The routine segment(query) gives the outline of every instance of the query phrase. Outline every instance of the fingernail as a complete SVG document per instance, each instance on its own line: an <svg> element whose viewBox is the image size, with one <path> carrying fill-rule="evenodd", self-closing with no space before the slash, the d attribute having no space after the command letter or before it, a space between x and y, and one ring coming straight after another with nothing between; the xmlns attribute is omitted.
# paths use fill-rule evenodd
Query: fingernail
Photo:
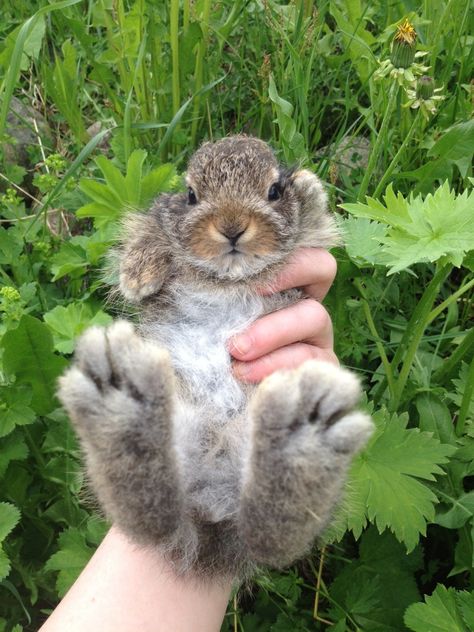
<svg viewBox="0 0 474 632"><path fill-rule="evenodd" d="M252 346L252 340L249 335L241 334L234 337L230 340L231 350L232 348L239 353L238 354L243 356L247 354L251 350Z"/></svg>
<svg viewBox="0 0 474 632"><path fill-rule="evenodd" d="M238 379L243 379L247 376L248 376L251 371L251 366L250 368L249 363L241 362L233 362L233 364L232 368L234 376Z"/></svg>

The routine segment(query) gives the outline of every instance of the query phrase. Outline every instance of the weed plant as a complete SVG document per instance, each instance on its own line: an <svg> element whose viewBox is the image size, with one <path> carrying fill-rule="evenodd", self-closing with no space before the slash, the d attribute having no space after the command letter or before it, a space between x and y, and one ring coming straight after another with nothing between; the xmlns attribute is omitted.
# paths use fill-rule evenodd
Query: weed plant
<svg viewBox="0 0 474 632"><path fill-rule="evenodd" d="M474 282L473 105L473 3L469 0L388 3L347 0L278 2L274 0L198 1L106 0L3 0L0 9L0 314L0 632L35 631L84 567L107 528L87 498L76 440L54 394L56 380L70 360L76 338L89 324L107 324L117 313L108 303L102 263L125 210L145 208L160 191L178 188L187 157L203 140L241 131L268 139L285 162L304 164L325 179L345 237L345 248L336 252L340 269L327 303L334 322L337 351L342 362L361 374L377 430L365 451L354 461L344 502L329 533L312 555L285 572L267 572L256 578L254 589L231 602L222 630L244 632L331 631L466 631L474 629L474 594L472 588L474 513L474 338L472 300ZM21 111L18 100L32 109Z"/></svg>

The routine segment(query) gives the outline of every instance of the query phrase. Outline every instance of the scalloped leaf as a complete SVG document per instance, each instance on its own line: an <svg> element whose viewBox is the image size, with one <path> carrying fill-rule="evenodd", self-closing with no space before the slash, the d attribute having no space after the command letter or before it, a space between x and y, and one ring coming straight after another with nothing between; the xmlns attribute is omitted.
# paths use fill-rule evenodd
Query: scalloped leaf
<svg viewBox="0 0 474 632"><path fill-rule="evenodd" d="M457 267L461 265L466 254L474 249L474 223L472 219L472 210L474 206L474 191L456 195L450 188L446 181L434 194L428 194L425 199L420 196L405 199L399 192L396 196L390 184L384 197L385 205L369 197L366 204L359 203L342 205L344 209L358 217L371 219L388 226L386 234L379 239L383 251L387 256L386 265L390 266L389 275L421 262L435 262L441 259L445 259Z"/></svg>
<svg viewBox="0 0 474 632"><path fill-rule="evenodd" d="M439 500L422 479L433 481L435 475L444 474L440 466L448 462L448 457L456 451L455 447L441 443L429 433L407 428L408 416L391 416L383 409L373 415L376 431L364 452L355 459L350 472L345 500L336 519L334 528L328 534L329 539L340 539L346 529L353 531L355 537L359 538L368 521L376 525L380 533L389 528L399 541L405 544L408 552L412 551L418 542L420 534L426 534L426 523L434 520L435 514L434 506Z"/></svg>
<svg viewBox="0 0 474 632"><path fill-rule="evenodd" d="M439 584L431 596L426 596L424 603L413 604L407 608L404 619L406 626L415 632L468 632L473 629L474 619L474 592L457 591Z"/></svg>
<svg viewBox="0 0 474 632"><path fill-rule="evenodd" d="M21 516L20 512L15 506L10 503L4 502L0 502L0 541L1 543L14 528L19 521Z"/></svg>
<svg viewBox="0 0 474 632"><path fill-rule="evenodd" d="M16 376L17 384L26 384L31 385L33 394L31 402L31 408L40 415L47 414L56 406L55 398L56 380L66 367L67 363L64 359L54 354L52 336L47 326L37 319L29 315L24 315L21 319L17 328L8 332L4 335L1 343L4 350L3 360L4 370L8 373Z"/></svg>
<svg viewBox="0 0 474 632"><path fill-rule="evenodd" d="M59 550L50 557L46 563L45 570L58 571L56 586L59 596L62 597L67 591L77 578L89 560L93 553L93 549L87 545L85 535L73 527L70 527L61 533L58 539Z"/></svg>

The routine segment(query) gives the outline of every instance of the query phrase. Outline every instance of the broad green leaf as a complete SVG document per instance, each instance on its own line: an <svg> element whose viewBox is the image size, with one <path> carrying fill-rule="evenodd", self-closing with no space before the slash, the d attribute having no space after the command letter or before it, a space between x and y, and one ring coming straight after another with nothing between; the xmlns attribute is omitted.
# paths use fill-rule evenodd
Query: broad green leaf
<svg viewBox="0 0 474 632"><path fill-rule="evenodd" d="M331 609L331 619L338 619L344 614L348 614L357 622L359 629L365 632L399 632L403 626L403 615L406 607L419 597L414 574L422 565L422 556L420 548L407 556L403 546L389 533L378 534L374 527L370 527L361 537L359 549L359 559L353 559L340 570L329 588L329 594L337 605Z"/></svg>
<svg viewBox="0 0 474 632"><path fill-rule="evenodd" d="M72 353L76 339L86 327L93 325L104 325L109 324L113 318L101 310L94 312L89 304L80 301L71 303L67 307L61 306L57 306L52 310L44 314L44 320L52 331L54 339L54 346L56 350L62 353Z"/></svg>
<svg viewBox="0 0 474 632"><path fill-rule="evenodd" d="M461 527L474 516L474 491L463 494L458 498L453 499L453 505L449 511L442 513L437 513L436 518L434 522L446 528L457 529Z"/></svg>
<svg viewBox="0 0 474 632"><path fill-rule="evenodd" d="M123 200L126 199L126 187L125 178L117 167L113 164L111 160L108 160L105 156L101 155L94 160L102 172L106 181L107 185L113 192L116 198L120 200L123 204Z"/></svg>
<svg viewBox="0 0 474 632"><path fill-rule="evenodd" d="M110 248L116 241L119 230L118 224L108 223L106 225L95 231L90 235L78 235L71 238L69 243L80 246L85 251L87 260L91 266L96 266L104 256Z"/></svg>
<svg viewBox="0 0 474 632"><path fill-rule="evenodd" d="M81 206L76 212L76 216L80 218L89 217L99 220L95 224L99 227L111 221L115 221L117 217L116 211L105 205L94 202Z"/></svg>
<svg viewBox="0 0 474 632"><path fill-rule="evenodd" d="M341 226L343 234L344 244L349 255L359 266L364 265L386 265L386 258L381 248L381 242L387 231L386 227L381 223L362 218L349 217L341 222Z"/></svg>
<svg viewBox="0 0 474 632"><path fill-rule="evenodd" d="M427 392L418 394L415 400L415 404L419 414L420 420L419 426L422 431L432 432L435 437L442 443L455 444L456 438L451 413L446 405L438 396L431 392Z"/></svg>
<svg viewBox="0 0 474 632"><path fill-rule="evenodd" d="M83 206L76 211L77 217L93 217L97 228L105 227L120 218L124 212L133 209L142 209L147 207L153 198L162 192L170 189L175 186L177 179L175 167L170 164L164 164L145 175L144 163L148 152L143 150L134 150L127 163L127 170L125 178L121 173L119 169L109 160L102 156L95 161L105 176L106 184L98 183L93 180L85 179L81 181L81 188L94 202Z"/></svg>
<svg viewBox="0 0 474 632"><path fill-rule="evenodd" d="M26 41L23 48L23 52L29 59L37 60L40 52L46 28L44 16L41 16L31 30ZM29 61L22 68L24 71L29 66Z"/></svg>
<svg viewBox="0 0 474 632"><path fill-rule="evenodd" d="M18 425L27 425L33 423L36 418L35 412L30 408L24 404L20 403L13 403L4 410L0 407L0 437L8 435Z"/></svg>
<svg viewBox="0 0 474 632"><path fill-rule="evenodd" d="M17 233L11 230L8 230L0 226L0 265L10 265L11 263L16 261L23 249L23 244L19 238Z"/></svg>
<svg viewBox="0 0 474 632"><path fill-rule="evenodd" d="M347 204L342 207L358 217L364 217L380 222L388 227L387 233L380 241L387 256L387 263L390 267L389 274L399 271L419 262L435 262L445 258L455 266L461 266L465 254L474 249L474 223L472 219L472 210L474 206L474 190L457 196L450 188L446 181L434 194L430 194L424 199L420 196L406 200L399 194L395 196L391 187L387 187L384 207L368 197L367 204Z"/></svg>
<svg viewBox="0 0 474 632"><path fill-rule="evenodd" d="M126 198L127 206L138 209L140 203L141 185L143 165L147 155L146 150L138 149L133 151L128 160L127 165L127 171L125 179L127 196Z"/></svg>
<svg viewBox="0 0 474 632"><path fill-rule="evenodd" d="M419 539L420 534L425 534L427 521L432 521L435 515L434 506L438 501L436 496L420 479L434 481L434 474L443 474L441 467L456 450L454 446L442 444L429 433L421 432L417 429L406 429L407 417L390 416L383 409L374 414L373 418L377 428L365 451L355 459L348 479L346 500L341 510L342 522L358 539L368 520L376 525L381 534L387 528L393 532L399 541L404 543L408 551L413 550ZM338 537L342 535L339 530Z"/></svg>
<svg viewBox="0 0 474 632"><path fill-rule="evenodd" d="M456 164L463 178L465 178L468 170L472 163L474 151L474 119L459 123L446 130L436 143L432 146L428 152L428 156L440 157L445 161L449 161Z"/></svg>
<svg viewBox="0 0 474 632"><path fill-rule="evenodd" d="M3 437L11 433L17 425L27 425L33 423L36 418L35 412L30 407L32 392L30 388L25 386L19 387L13 386L8 386L0 387L0 437Z"/></svg>
<svg viewBox="0 0 474 632"><path fill-rule="evenodd" d="M284 99L278 94L276 85L273 77L270 73L269 80L268 95L275 107L280 134L281 141L284 147L286 160L290 162L297 160L304 156L305 152L304 139L301 133L297 130L296 123L293 117L293 108L292 104Z"/></svg>
<svg viewBox="0 0 474 632"><path fill-rule="evenodd" d="M88 267L88 261L83 248L81 246L75 245L69 242L63 242L59 251L51 257L51 271L54 275L52 280L55 281L67 275L70 275L76 278L84 275Z"/></svg>
<svg viewBox="0 0 474 632"><path fill-rule="evenodd" d="M24 460L28 455L28 449L22 436L15 432L0 441L0 477L1 479L4 475L10 462L14 460Z"/></svg>
<svg viewBox="0 0 474 632"><path fill-rule="evenodd" d="M301 594L301 585L303 582L301 578L293 571L288 571L286 574L277 576L272 579L271 585L271 589L275 592L284 597L287 603L296 603Z"/></svg>
<svg viewBox="0 0 474 632"><path fill-rule="evenodd" d="M290 118L293 113L293 108L292 104L279 96L277 90L275 82L272 75L270 75L269 80L269 94L271 101L277 106L279 114L283 116Z"/></svg>
<svg viewBox="0 0 474 632"><path fill-rule="evenodd" d="M4 349L3 362L5 371L15 376L18 384L30 384L33 392L31 407L40 415L50 412L55 406L54 396L56 385L56 380L68 363L53 353L53 345L52 336L47 326L32 316L24 315L19 322L17 329L7 332L2 339L2 345Z"/></svg>
<svg viewBox="0 0 474 632"><path fill-rule="evenodd" d="M61 533L58 539L59 550L50 557L45 566L45 570L58 571L56 586L59 596L62 597L67 591L77 578L89 560L93 553L93 549L87 545L84 535L75 528L71 527Z"/></svg>
<svg viewBox="0 0 474 632"><path fill-rule="evenodd" d="M101 543L105 536L109 528L109 527L105 521L96 515L91 515L87 522L87 540L92 544L97 546Z"/></svg>
<svg viewBox="0 0 474 632"><path fill-rule="evenodd" d="M6 538L8 534L12 531L19 521L21 516L20 511L13 505L9 503L4 502L0 502L0 544Z"/></svg>
<svg viewBox="0 0 474 632"><path fill-rule="evenodd" d="M139 206L141 208L146 208L157 195L165 191L172 189L178 181L178 177L174 165L167 163L156 168L143 177L141 184L141 194Z"/></svg>
<svg viewBox="0 0 474 632"><path fill-rule="evenodd" d="M425 603L420 603L412 604L407 610L405 614L404 620L407 627L415 632L469 632L473 628L468 628L460 607L474 609L474 599L473 594L458 592L452 588L447 589L444 585L439 584L431 596L425 596ZM458 601L459 595L465 595L459 603ZM468 613L470 622L472 622L472 613Z"/></svg>
<svg viewBox="0 0 474 632"><path fill-rule="evenodd" d="M407 200L399 192L396 196L391 185L388 185L384 198L386 205L379 201L367 196L366 204L358 203L341 205L343 208L357 217L366 218L385 224L402 229L409 230L411 223Z"/></svg>
<svg viewBox="0 0 474 632"><path fill-rule="evenodd" d="M82 179L79 184L80 189L90 198L96 203L109 209L111 216L116 217L119 215L123 205L123 201L119 195L112 189L105 184L89 179Z"/></svg>
<svg viewBox="0 0 474 632"><path fill-rule="evenodd" d="M456 601L459 609L460 609L462 618L466 624L468 630L474 630L474 591L470 593L466 591L456 593Z"/></svg>
<svg viewBox="0 0 474 632"><path fill-rule="evenodd" d="M43 16L40 16L36 23L32 27L23 46L23 53L21 59L20 68L23 72L28 69L30 64L30 59L37 60L41 48L42 42L45 32L45 20ZM21 28L21 25L8 34L4 41L4 49L0 56L0 65L5 68L9 65L15 46L15 42Z"/></svg>

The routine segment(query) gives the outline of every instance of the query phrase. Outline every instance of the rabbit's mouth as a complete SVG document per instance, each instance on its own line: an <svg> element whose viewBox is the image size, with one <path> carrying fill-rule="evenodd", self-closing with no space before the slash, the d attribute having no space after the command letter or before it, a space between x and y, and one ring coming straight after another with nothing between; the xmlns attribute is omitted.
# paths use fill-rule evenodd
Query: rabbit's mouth
<svg viewBox="0 0 474 632"><path fill-rule="evenodd" d="M277 251L272 255L261 256L257 254L248 253L234 246L233 248L222 254L206 261L201 260L198 265L199 269L203 272L207 273L210 277L224 281L241 281L247 279L254 278L268 271L268 269L280 261L282 257L282 253Z"/></svg>

